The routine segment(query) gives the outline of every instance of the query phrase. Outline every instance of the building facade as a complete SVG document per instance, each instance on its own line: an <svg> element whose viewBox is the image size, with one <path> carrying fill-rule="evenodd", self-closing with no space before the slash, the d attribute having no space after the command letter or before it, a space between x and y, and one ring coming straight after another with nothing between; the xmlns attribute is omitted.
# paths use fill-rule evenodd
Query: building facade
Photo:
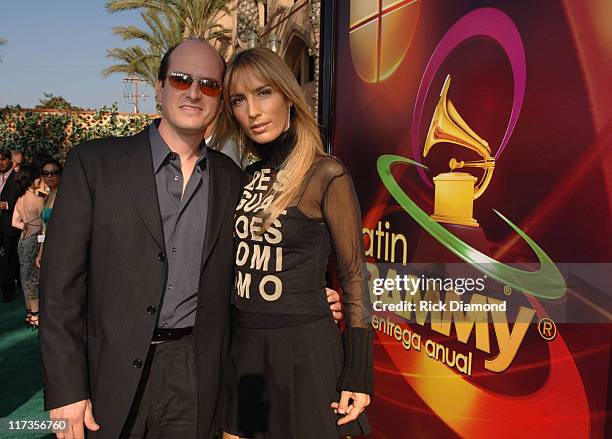
<svg viewBox="0 0 612 439"><path fill-rule="evenodd" d="M219 23L231 30L231 40L218 41L214 44L228 60L234 52L259 45L270 48L283 58L294 73L313 111L317 113L320 40L320 0L236 0L232 8L232 14L221 19Z"/></svg>

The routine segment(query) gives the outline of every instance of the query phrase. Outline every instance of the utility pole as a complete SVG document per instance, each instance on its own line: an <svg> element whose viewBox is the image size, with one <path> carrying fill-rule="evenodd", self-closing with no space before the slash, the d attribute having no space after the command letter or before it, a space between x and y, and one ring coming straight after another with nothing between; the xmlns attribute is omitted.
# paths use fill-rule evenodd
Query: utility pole
<svg viewBox="0 0 612 439"><path fill-rule="evenodd" d="M143 94L139 94L138 87L139 83L144 83L144 80L130 75L122 80L124 84L124 99L130 104L134 104L134 113L139 113L139 99L149 97L149 95Z"/></svg>

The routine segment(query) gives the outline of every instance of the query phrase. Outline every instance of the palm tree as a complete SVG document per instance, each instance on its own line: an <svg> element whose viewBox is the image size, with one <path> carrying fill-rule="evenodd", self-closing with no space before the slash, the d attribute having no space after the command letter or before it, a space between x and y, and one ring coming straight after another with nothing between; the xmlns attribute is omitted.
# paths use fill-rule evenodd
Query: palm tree
<svg viewBox="0 0 612 439"><path fill-rule="evenodd" d="M173 16L183 29L183 37L188 38L197 36L209 39L214 38L214 33L225 29L216 22L225 14L230 14L229 0L111 0L106 3L106 8L112 12L127 10L142 9L150 9L163 14L168 17Z"/></svg>
<svg viewBox="0 0 612 439"><path fill-rule="evenodd" d="M190 37L199 37L209 40L219 40L223 42L229 39L229 31L216 22L226 14L231 13L227 0L113 0L106 3L106 8L112 12L125 10L142 9L141 16L146 25L147 29L141 29L135 26L121 26L113 28L113 32L124 40L139 40L145 45L138 45L125 48L114 48L107 51L107 56L120 62L103 70L102 75L107 76L116 73L121 73L137 77L144 80L152 86L155 86L159 64L164 53L171 47Z"/></svg>
<svg viewBox="0 0 612 439"><path fill-rule="evenodd" d="M148 29L142 30L135 26L119 26L114 28L113 32L124 40L141 40L145 47L137 45L126 48L114 48L107 51L107 56L121 62L110 66L103 70L103 76L108 76L115 73L120 73L130 76L136 76L154 87L157 80L157 75L161 58L167 49L181 42L183 32L173 16L166 16L151 9L140 13Z"/></svg>

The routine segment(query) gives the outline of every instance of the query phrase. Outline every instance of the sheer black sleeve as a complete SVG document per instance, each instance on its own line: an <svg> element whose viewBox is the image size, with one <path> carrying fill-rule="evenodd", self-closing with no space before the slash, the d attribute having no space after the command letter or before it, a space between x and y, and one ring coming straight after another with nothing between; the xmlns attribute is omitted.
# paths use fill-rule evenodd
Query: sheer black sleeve
<svg viewBox="0 0 612 439"><path fill-rule="evenodd" d="M345 350L345 361L344 368L338 383L338 391L347 390L369 394L373 394L373 355L371 321L371 304L368 290L363 241L361 230L362 223L360 209L351 177L346 169L338 160L332 157L326 157L319 165L322 169L316 174L326 182L321 201L321 209L323 217L329 229L333 247L336 255L338 274L343 291L344 312L347 328L342 336Z"/></svg>

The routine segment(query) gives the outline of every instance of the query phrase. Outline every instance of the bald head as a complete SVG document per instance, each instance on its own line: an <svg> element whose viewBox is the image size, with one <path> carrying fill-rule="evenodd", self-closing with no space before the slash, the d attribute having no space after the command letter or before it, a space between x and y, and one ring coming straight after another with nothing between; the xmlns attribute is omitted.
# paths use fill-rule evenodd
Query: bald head
<svg viewBox="0 0 612 439"><path fill-rule="evenodd" d="M169 67L171 63L171 59L175 52L185 52L185 55L202 57L207 62L214 63L217 67L221 69L221 78L225 71L225 62L217 51L206 41L200 38L192 38L170 48L161 59L158 75L158 80L163 81L166 77L169 71Z"/></svg>
<svg viewBox="0 0 612 439"><path fill-rule="evenodd" d="M189 137L193 142L194 147L198 147L207 128L218 114L220 102L220 94L207 92L207 81L203 86L201 80L209 80L220 85L223 81L224 65L221 58L214 48L204 41L199 39L192 39L184 42L172 49L165 55L160 67L159 78L156 87L157 100L161 108L162 118L158 128L161 135L168 143L179 137L184 139ZM183 84L168 79L169 75L191 78Z"/></svg>

